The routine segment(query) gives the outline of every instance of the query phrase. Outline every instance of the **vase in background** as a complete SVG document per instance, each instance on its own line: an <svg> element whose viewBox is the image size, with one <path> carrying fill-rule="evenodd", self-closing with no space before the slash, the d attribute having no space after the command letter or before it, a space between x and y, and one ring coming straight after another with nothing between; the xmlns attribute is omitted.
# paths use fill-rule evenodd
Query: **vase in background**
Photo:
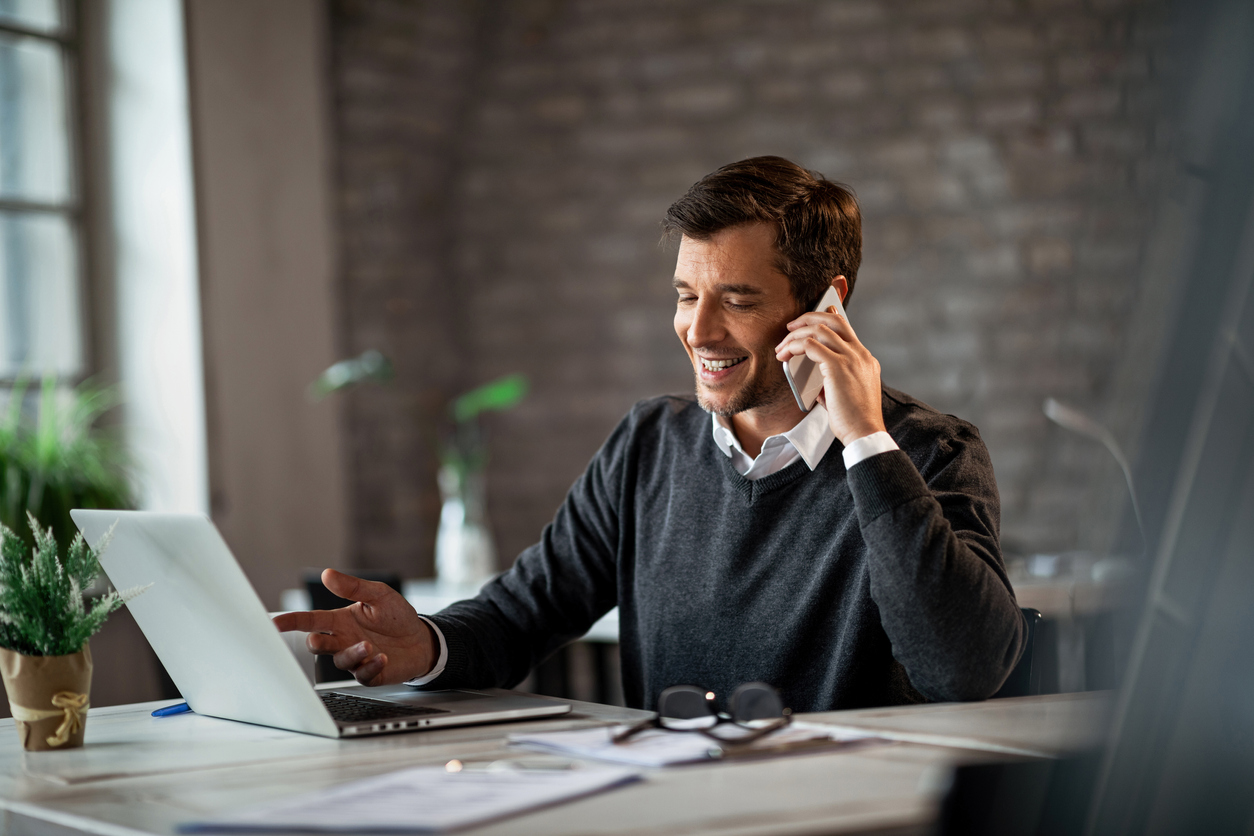
<svg viewBox="0 0 1254 836"><path fill-rule="evenodd" d="M486 511L486 472L488 461L488 448L479 417L486 412L500 412L510 410L524 398L528 387L526 378L519 373L502 377L463 394L449 403L448 412L451 424L442 445L438 481L442 498L442 508L436 543L436 578L442 586L468 587L471 593L496 573L496 555Z"/></svg>
<svg viewBox="0 0 1254 836"><path fill-rule="evenodd" d="M76 748L83 745L92 671L92 660L89 647L85 645L80 652L61 656L31 656L0 648L0 671L18 733L26 751L42 751Z"/></svg>
<svg viewBox="0 0 1254 836"><path fill-rule="evenodd" d="M483 471L462 468L454 464L445 464L439 470L438 479L443 501L436 543L436 567L438 580L443 584L461 587L477 587L496 573L496 556L486 512L486 484Z"/></svg>

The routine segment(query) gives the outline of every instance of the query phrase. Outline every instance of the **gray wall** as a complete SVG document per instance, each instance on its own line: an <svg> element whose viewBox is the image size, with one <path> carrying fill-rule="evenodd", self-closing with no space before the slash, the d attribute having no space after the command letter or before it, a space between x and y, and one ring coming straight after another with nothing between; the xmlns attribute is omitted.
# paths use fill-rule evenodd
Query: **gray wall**
<svg viewBox="0 0 1254 836"><path fill-rule="evenodd" d="M533 2L333 0L331 23L346 342L355 350L378 346L398 361L397 386L353 394L349 407L353 558L357 565L429 573L437 513L432 439L446 398L504 372L524 371L536 384L532 398L514 413L493 417L490 502L504 564L533 540L611 427L638 397L691 388L690 371L671 328L673 256L657 248L661 213L693 181L723 163L753 154L779 153L855 187L865 211L865 259L849 316L883 366L885 382L979 425L991 450L1003 497L1003 541L1012 553L1103 547L1123 493L1102 451L1048 426L1039 405L1050 394L1112 421L1126 443L1137 430L1135 411L1115 407L1143 395L1145 349L1129 359L1125 334L1144 306L1139 260L1159 182L1164 18L1155 0L947 0L735 1L537 0Z"/></svg>
<svg viewBox="0 0 1254 836"><path fill-rule="evenodd" d="M311 403L304 387L338 357L334 289L335 275L325 61L325 6L315 0L191 0L186 4L204 342L211 514L267 606L277 609L280 590L298 585L302 566L344 565L348 518L337 402Z"/></svg>
<svg viewBox="0 0 1254 836"><path fill-rule="evenodd" d="M277 608L279 591L297 585L305 566L346 565L349 517L339 403L309 403L304 386L339 355L335 284L335 258L326 54L326 5L318 0L187 0L184 11L188 32L189 79L197 205L212 515L268 608ZM116 376L116 303L109 267L115 243L110 239L107 110L107 4L84 3L84 114L92 252L93 355L105 379ZM114 613L91 643L95 663L92 704L101 706L155 699L163 695L156 659L132 617L124 610ZM8 716L8 702L0 698L0 716Z"/></svg>

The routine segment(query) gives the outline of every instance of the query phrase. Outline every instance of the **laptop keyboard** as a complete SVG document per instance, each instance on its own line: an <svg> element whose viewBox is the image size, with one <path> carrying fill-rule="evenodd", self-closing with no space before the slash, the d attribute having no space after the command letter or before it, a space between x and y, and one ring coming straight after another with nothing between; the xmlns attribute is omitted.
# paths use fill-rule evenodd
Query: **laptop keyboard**
<svg viewBox="0 0 1254 836"><path fill-rule="evenodd" d="M338 692L323 691L318 694L334 720L345 722L364 722L425 715L448 713L448 710L388 702L355 696Z"/></svg>

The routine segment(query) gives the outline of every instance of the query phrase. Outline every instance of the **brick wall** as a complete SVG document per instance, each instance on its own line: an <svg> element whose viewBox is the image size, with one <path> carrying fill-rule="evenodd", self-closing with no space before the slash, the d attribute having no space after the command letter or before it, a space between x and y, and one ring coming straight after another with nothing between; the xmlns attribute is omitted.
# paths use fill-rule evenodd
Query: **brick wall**
<svg viewBox="0 0 1254 836"><path fill-rule="evenodd" d="M778 153L854 186L864 206L865 255L849 317L883 365L885 382L979 425L992 452L1003 497L1003 539L1007 550L1021 553L1101 546L1120 493L1100 450L1049 427L1039 408L1048 394L1109 417L1126 327L1138 298L1138 261L1157 190L1163 12L1154 0L743 1L545 0L494 2L336 0L332 24L344 250L345 343L351 351L378 345L398 360L397 386L351 395L358 563L415 574L429 570L437 509L429 435L435 409L457 390L507 372L525 371L535 390L521 409L492 418L491 509L504 562L535 539L573 479L632 401L660 392L691 390L691 372L671 328L673 254L657 247L661 214L692 182L724 162L755 154Z"/></svg>
<svg viewBox="0 0 1254 836"><path fill-rule="evenodd" d="M357 569L396 570L407 576L429 574L439 499L434 476L436 416L459 373L461 330L451 326L459 290L449 261L452 228L447 207L464 116L476 70L479 21L475 5L461 2L425 3L345 0L331 4L332 74L341 245L343 353L347 356L375 347L395 359L396 379L392 385L364 387L346 394L352 504L352 563Z"/></svg>

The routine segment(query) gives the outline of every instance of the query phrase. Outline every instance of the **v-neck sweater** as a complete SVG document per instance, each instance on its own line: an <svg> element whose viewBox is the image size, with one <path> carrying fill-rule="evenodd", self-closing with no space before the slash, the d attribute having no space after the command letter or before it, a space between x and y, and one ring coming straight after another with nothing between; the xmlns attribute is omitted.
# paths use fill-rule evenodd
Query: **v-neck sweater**
<svg viewBox="0 0 1254 836"><path fill-rule="evenodd" d="M539 542L522 553L511 569L489 582L475 599L455 604L431 617L448 641L448 666L429 688L513 686L560 646L578 637L615 604L619 609L622 679L627 705L652 709L661 690L675 684L698 685L725 697L741 682L764 681L776 687L794 712L986 698L998 689L1020 657L1027 632L999 554L999 499L989 457L975 427L884 386L885 426L902 449L870 456L847 471L841 456L828 454L812 472L802 460L753 482L739 474L711 438L709 417L691 397L669 396L639 402L619 424L573 487Z"/></svg>

